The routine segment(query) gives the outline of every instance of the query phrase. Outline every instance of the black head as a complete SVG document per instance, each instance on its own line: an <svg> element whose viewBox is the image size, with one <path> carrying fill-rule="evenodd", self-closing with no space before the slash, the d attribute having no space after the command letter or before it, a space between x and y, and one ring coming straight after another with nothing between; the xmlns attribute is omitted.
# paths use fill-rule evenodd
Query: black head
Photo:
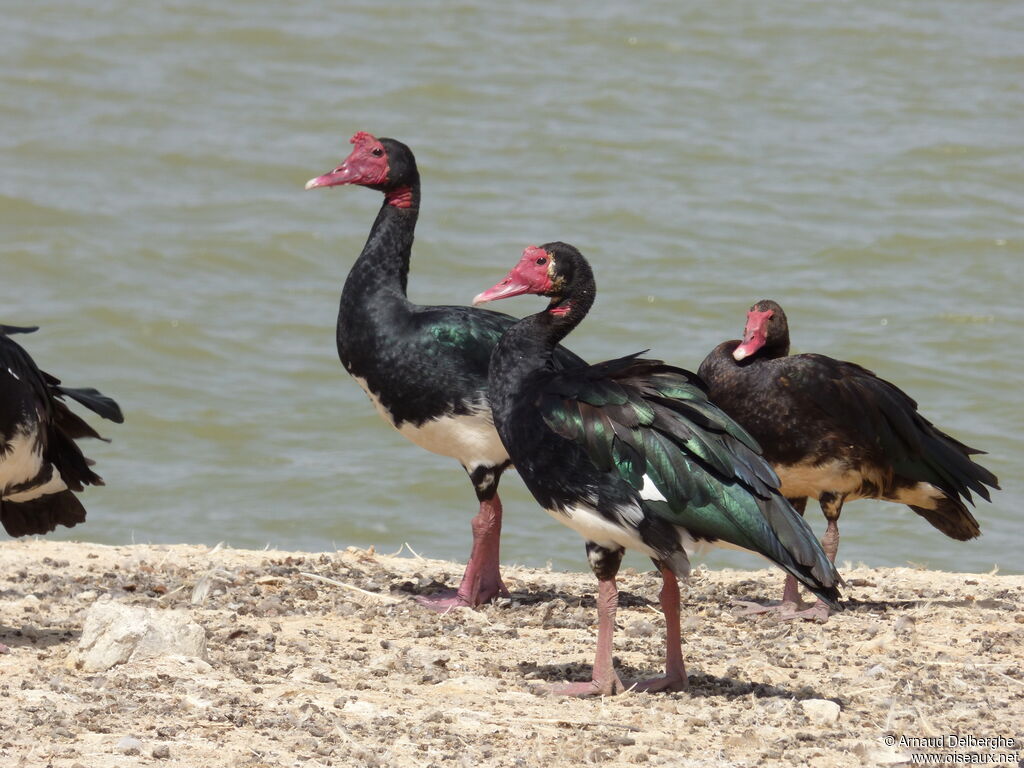
<svg viewBox="0 0 1024 768"><path fill-rule="evenodd" d="M528 246L519 262L508 274L505 279L475 297L474 305L493 300L524 294L535 294L552 298L547 311L557 316L571 313L583 316L593 303L595 292L595 282L592 270L586 259L574 246L561 242L554 242L539 246Z"/></svg>
<svg viewBox="0 0 1024 768"><path fill-rule="evenodd" d="M790 344L790 339L787 319L785 313L779 304L773 300L762 300L753 305L748 311L742 342L733 350L733 357L738 361L757 355L770 358L788 355Z"/></svg>
<svg viewBox="0 0 1024 768"><path fill-rule="evenodd" d="M350 141L355 147L342 164L330 172L312 179L304 185L306 189L344 185L360 185L384 192L388 203L397 207L409 207L413 201L413 191L419 187L419 176L414 155L408 146L391 138L377 138L366 132L357 132Z"/></svg>

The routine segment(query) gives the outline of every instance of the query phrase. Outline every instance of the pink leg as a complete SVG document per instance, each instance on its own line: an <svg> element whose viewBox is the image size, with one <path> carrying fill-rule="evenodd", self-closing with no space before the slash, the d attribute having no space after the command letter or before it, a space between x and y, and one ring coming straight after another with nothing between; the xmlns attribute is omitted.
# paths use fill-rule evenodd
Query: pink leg
<svg viewBox="0 0 1024 768"><path fill-rule="evenodd" d="M613 663L612 646L615 616L618 604L618 591L614 578L599 581L597 603L599 620L598 629L598 641L592 673L592 681L584 683L570 683L554 687L551 692L559 695L580 696L612 695L622 692L625 688L614 669Z"/></svg>
<svg viewBox="0 0 1024 768"><path fill-rule="evenodd" d="M794 616L800 605L799 588L797 580L794 576L787 574L784 584L784 589L781 603L765 605L750 601L740 600L734 602L743 608L735 613L739 616L747 616L770 613L775 614L781 618L790 618Z"/></svg>
<svg viewBox="0 0 1024 768"><path fill-rule="evenodd" d="M822 540L822 547L830 561L834 563L837 554L839 537L838 526L838 513L841 508L842 502L840 499L838 507L833 503L823 503L822 507L827 517L827 528ZM809 608L800 611L798 598L791 610L787 612L780 612L779 618L785 620L800 619L825 623L830 616L830 609L828 605L819 599Z"/></svg>
<svg viewBox="0 0 1024 768"><path fill-rule="evenodd" d="M817 605L808 611L800 611L801 602L798 583L794 575L788 574L785 579L782 600L779 604L765 605L749 601L735 601L739 605L744 607L735 615L748 616L769 613L773 614L779 619L786 620L796 618L805 618L814 619L819 617L811 614L817 610ZM806 498L789 498L787 499L798 513L802 516L805 510Z"/></svg>
<svg viewBox="0 0 1024 768"><path fill-rule="evenodd" d="M636 684L636 690L653 692L662 690L683 691L688 689L688 680L681 650L680 613L679 609L680 597L676 575L662 564L663 586L660 595L660 601L666 624L666 673L664 677L650 679Z"/></svg>
<svg viewBox="0 0 1024 768"><path fill-rule="evenodd" d="M838 525L838 513L841 508L841 500L838 508L822 506L827 518L827 528L822 540L822 547L830 561L834 564L837 555L839 538ZM789 619L794 618L804 619L823 623L827 621L830 615L829 605L818 599L812 607L802 611L796 611L791 614L785 615L781 618Z"/></svg>
<svg viewBox="0 0 1024 768"><path fill-rule="evenodd" d="M838 551L839 538L838 523L838 516L828 518L827 528L822 540L822 546L830 561L834 564Z"/></svg>
<svg viewBox="0 0 1024 768"><path fill-rule="evenodd" d="M510 596L500 576L500 542L502 507L499 497L496 493L490 499L481 501L478 514L472 519L473 544L469 560L458 591L418 597L418 602L430 608L441 612L457 607L475 607L487 602L497 596Z"/></svg>

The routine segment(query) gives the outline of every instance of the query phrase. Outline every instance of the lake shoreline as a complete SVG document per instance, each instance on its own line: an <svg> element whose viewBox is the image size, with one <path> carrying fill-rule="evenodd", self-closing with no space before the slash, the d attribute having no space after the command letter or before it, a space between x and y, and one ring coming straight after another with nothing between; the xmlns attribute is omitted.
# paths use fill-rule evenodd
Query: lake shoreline
<svg viewBox="0 0 1024 768"><path fill-rule="evenodd" d="M41 540L0 542L0 665L0 759L9 765L96 766L573 765L593 763L687 766L704 764L853 766L908 763L911 752L1024 752L1024 576L860 567L844 571L848 608L823 625L737 617L731 603L737 599L776 600L781 592L782 572L698 569L682 586L683 650L692 682L688 694L628 694L602 700L558 699L543 693L548 683L587 675L596 642L592 575L508 566L503 572L513 598L475 611L429 612L412 595L458 582L461 564L354 549L325 553L240 550L189 545L111 546ZM89 613L110 602L185 616L206 632L205 659L172 654L89 671L78 646ZM663 623L656 598L661 581L652 573L624 569L615 643L616 664L624 680L657 674L663 660ZM928 741L949 734L967 738L947 748ZM1003 738L991 749L976 740Z"/></svg>

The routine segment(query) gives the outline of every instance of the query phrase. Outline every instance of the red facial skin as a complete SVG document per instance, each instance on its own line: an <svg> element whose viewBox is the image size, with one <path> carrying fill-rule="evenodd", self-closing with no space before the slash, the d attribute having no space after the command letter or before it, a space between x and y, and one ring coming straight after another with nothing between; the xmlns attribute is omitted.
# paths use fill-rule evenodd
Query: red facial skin
<svg viewBox="0 0 1024 768"><path fill-rule="evenodd" d="M524 250L522 258L504 279L491 288L477 295L472 302L474 306L490 301L525 294L533 294L544 295L551 290L551 281L548 271L552 256L541 248L534 246L529 246Z"/></svg>
<svg viewBox="0 0 1024 768"><path fill-rule="evenodd" d="M775 314L771 310L761 311L752 308L748 313L743 339L733 352L734 359L740 361L752 355L764 345L766 341L768 320Z"/></svg>
<svg viewBox="0 0 1024 768"><path fill-rule="evenodd" d="M386 152L380 141L367 132L358 132L349 140L355 147L342 164L330 172L310 180L305 184L305 189L351 184L367 186L379 186L387 183L390 169Z"/></svg>

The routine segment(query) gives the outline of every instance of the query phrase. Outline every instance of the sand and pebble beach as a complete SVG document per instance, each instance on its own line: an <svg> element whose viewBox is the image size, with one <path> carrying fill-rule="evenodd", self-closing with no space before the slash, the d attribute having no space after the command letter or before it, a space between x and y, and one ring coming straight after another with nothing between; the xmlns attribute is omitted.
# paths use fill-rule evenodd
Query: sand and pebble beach
<svg viewBox="0 0 1024 768"><path fill-rule="evenodd" d="M475 611L457 610L440 616L416 604L414 596L457 582L459 564L352 548L332 553L257 551L187 545L108 546L29 539L0 543L0 547L0 765L66 768L129 766L544 766L640 764L674 766L908 765L930 753L946 761L1016 765L1024 751L1024 575L946 573L908 568L846 568L848 608L824 625L735 616L734 599L776 600L782 581L777 571L697 571L682 587L684 652L691 681L689 693L639 694L588 700L557 698L545 692L549 682L588 678L595 638L594 582L590 574L507 567L504 574L513 597ZM624 680L658 674L664 651L656 574L625 570L614 652ZM115 637L113 650L127 660L98 656L96 618L112 609L189 625L192 646L124 651Z"/></svg>

